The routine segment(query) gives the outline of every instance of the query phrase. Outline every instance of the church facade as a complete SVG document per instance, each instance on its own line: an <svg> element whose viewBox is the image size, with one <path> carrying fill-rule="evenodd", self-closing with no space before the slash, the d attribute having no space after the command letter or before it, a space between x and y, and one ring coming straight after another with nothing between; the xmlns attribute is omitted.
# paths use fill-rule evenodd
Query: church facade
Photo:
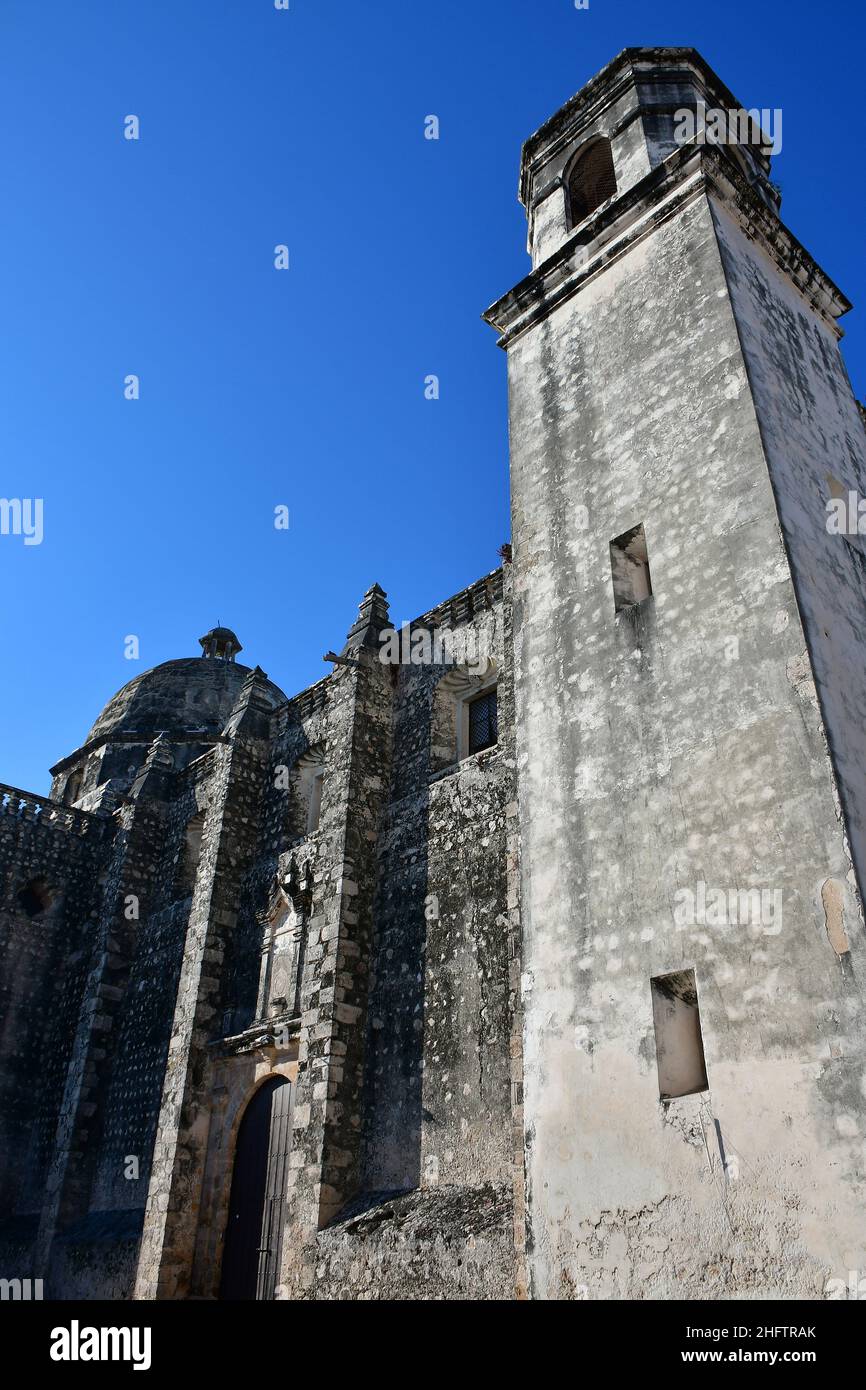
<svg viewBox="0 0 866 1390"><path fill-rule="evenodd" d="M710 139L697 119L683 139L682 113L740 112L739 104L694 49L626 49L527 141L519 186L529 221L530 274L487 312L508 362L513 535L499 568L395 634L383 590L371 587L326 678L291 699L240 657L242 642L226 627L205 634L199 656L170 661L135 678L110 700L81 746L55 765L48 798L0 787L0 1278L41 1279L50 1298L176 1299L820 1298L866 1265L866 1022L861 888L866 867L866 549L833 509L866 494L866 434L838 347L847 300L782 223L766 142L740 121L734 138Z"/></svg>

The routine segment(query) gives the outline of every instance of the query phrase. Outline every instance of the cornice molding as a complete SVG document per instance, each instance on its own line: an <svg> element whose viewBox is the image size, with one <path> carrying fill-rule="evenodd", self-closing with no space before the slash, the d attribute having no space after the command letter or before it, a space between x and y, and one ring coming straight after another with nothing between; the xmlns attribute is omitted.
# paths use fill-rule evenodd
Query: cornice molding
<svg viewBox="0 0 866 1390"><path fill-rule="evenodd" d="M481 316L500 333L499 344L504 349L661 225L699 197L714 194L752 240L761 246L789 277L809 305L840 338L843 332L835 321L851 308L850 302L746 179L732 151L725 146L692 143L681 147L629 189L602 206L553 253Z"/></svg>

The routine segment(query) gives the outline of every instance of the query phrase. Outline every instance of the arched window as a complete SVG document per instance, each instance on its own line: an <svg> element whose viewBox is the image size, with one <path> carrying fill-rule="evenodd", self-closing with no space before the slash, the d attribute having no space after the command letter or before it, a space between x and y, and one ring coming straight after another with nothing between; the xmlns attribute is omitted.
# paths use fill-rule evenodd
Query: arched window
<svg viewBox="0 0 866 1390"><path fill-rule="evenodd" d="M599 137L579 151L571 166L567 179L567 190L570 228L575 227L617 192L617 187L610 142L605 137Z"/></svg>
<svg viewBox="0 0 866 1390"><path fill-rule="evenodd" d="M263 1020L297 1013L299 1000L299 973L302 966L303 922L296 911L293 903L279 884L275 882L267 906L255 916L263 929L256 1020Z"/></svg>
<svg viewBox="0 0 866 1390"><path fill-rule="evenodd" d="M497 688L497 670L495 662L488 660L482 670L457 665L439 681L433 693L431 716L431 769L434 773L448 768L470 755L495 746L498 739Z"/></svg>

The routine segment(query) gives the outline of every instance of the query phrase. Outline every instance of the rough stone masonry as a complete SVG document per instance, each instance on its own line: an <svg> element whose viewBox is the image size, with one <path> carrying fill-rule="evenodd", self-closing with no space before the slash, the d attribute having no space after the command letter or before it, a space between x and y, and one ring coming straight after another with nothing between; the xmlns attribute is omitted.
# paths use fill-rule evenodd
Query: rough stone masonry
<svg viewBox="0 0 866 1390"><path fill-rule="evenodd" d="M866 488L863 421L837 349L846 299L782 223L765 144L679 140L682 111L740 108L694 49L626 49L525 143L519 191L529 219L530 274L486 313L508 355L513 542L501 567L394 635L383 590L371 587L326 678L292 699L238 657L243 645L229 628L206 633L201 652L140 674L110 700L80 747L56 764L49 798L0 787L0 1278L43 1280L47 1296L66 1298L408 1299L820 1297L866 1265L866 1080L862 876L866 867L866 556L861 538L827 529L827 501Z"/></svg>

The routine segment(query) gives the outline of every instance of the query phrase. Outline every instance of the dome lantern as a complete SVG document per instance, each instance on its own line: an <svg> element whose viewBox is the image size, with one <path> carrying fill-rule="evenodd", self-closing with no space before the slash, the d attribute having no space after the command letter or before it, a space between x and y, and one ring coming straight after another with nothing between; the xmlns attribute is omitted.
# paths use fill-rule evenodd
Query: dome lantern
<svg viewBox="0 0 866 1390"><path fill-rule="evenodd" d="M216 626L203 636L199 640L204 658L211 658L233 662L237 653L243 650L242 645L234 632L228 628Z"/></svg>

